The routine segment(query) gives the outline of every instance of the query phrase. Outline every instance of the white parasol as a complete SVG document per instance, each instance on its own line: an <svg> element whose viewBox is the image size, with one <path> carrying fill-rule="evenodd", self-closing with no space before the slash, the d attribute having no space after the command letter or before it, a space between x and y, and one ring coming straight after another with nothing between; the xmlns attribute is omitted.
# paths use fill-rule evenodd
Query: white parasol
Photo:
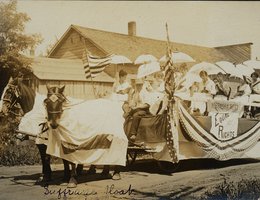
<svg viewBox="0 0 260 200"><path fill-rule="evenodd" d="M155 56L148 54L143 54L145 55L141 55L137 57L134 63L134 64L138 65L139 64L143 64L155 62L158 60Z"/></svg>
<svg viewBox="0 0 260 200"><path fill-rule="evenodd" d="M250 77L252 73L256 72L255 71L252 67L241 64L239 64L235 66L237 71L243 75L246 76Z"/></svg>
<svg viewBox="0 0 260 200"><path fill-rule="evenodd" d="M187 73L184 78L183 80L185 81L181 84L184 88L189 89L190 85L191 86L196 82L202 82L202 79L201 78L198 74L194 73Z"/></svg>
<svg viewBox="0 0 260 200"><path fill-rule="evenodd" d="M243 79L243 74L239 71L238 71L233 63L226 61L221 61L214 63L219 67L226 73L232 75L230 76L238 77Z"/></svg>
<svg viewBox="0 0 260 200"><path fill-rule="evenodd" d="M126 57L122 55L112 55L111 59L111 63L114 64L122 64L133 63L131 60Z"/></svg>
<svg viewBox="0 0 260 200"><path fill-rule="evenodd" d="M248 60L242 63L245 65L251 67L255 69L260 69L260 60Z"/></svg>
<svg viewBox="0 0 260 200"><path fill-rule="evenodd" d="M174 51L176 52L172 52L171 57L173 63L180 63L191 62L195 62L195 60L190 56L189 55L182 52ZM167 61L167 56L165 55L158 61L161 63L166 63Z"/></svg>
<svg viewBox="0 0 260 200"><path fill-rule="evenodd" d="M188 72L189 73L193 73L198 74L202 71L206 71L209 75L216 74L218 74L220 72L224 74L225 74L225 71L220 67L211 63L206 62L202 62L197 64L196 64L192 66Z"/></svg>
<svg viewBox="0 0 260 200"><path fill-rule="evenodd" d="M137 78L141 78L147 76L156 72L160 71L160 64L157 62L149 62L151 63L147 63L142 65L138 68L137 77Z"/></svg>

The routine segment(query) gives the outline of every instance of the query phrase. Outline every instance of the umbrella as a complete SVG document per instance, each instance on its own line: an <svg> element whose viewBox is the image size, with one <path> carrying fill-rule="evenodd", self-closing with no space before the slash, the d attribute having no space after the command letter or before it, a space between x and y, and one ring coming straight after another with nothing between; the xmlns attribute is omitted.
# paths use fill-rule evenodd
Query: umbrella
<svg viewBox="0 0 260 200"><path fill-rule="evenodd" d="M260 60L248 60L242 63L245 65L251 67L255 69L260 69Z"/></svg>
<svg viewBox="0 0 260 200"><path fill-rule="evenodd" d="M238 71L233 63L226 61L221 61L214 63L219 67L226 73L236 77L243 78L243 74L242 74Z"/></svg>
<svg viewBox="0 0 260 200"><path fill-rule="evenodd" d="M252 67L241 64L239 64L235 66L237 71L241 74L245 76L246 76L250 77L252 73L256 72L255 71Z"/></svg>
<svg viewBox="0 0 260 200"><path fill-rule="evenodd" d="M187 73L184 78L184 82L181 84L184 88L189 89L190 85L191 86L196 82L202 82L202 81L201 77L197 74L193 73Z"/></svg>
<svg viewBox="0 0 260 200"><path fill-rule="evenodd" d="M190 56L189 55L182 52L174 51L176 52L172 52L171 57L173 63L178 63L191 62L195 62L195 60ZM167 57L166 55L162 57L159 61L159 62L164 63L168 62L167 61Z"/></svg>
<svg viewBox="0 0 260 200"><path fill-rule="evenodd" d="M160 64L157 62L149 62L151 63L147 63L142 65L138 68L137 77L137 78L141 78L147 76L156 72L160 71Z"/></svg>
<svg viewBox="0 0 260 200"><path fill-rule="evenodd" d="M197 64L196 64L192 66L188 72L189 73L193 73L198 74L202 71L206 71L209 75L214 74L218 74L220 72L224 74L225 72L222 68L218 66L211 63L206 62L202 62Z"/></svg>
<svg viewBox="0 0 260 200"><path fill-rule="evenodd" d="M137 57L134 63L135 64L144 64L149 63L156 62L158 59L152 55L148 54L143 54L145 55L141 55Z"/></svg>
<svg viewBox="0 0 260 200"><path fill-rule="evenodd" d="M132 63L132 61L126 57L122 55L112 55L111 59L111 63L114 64L121 64Z"/></svg>

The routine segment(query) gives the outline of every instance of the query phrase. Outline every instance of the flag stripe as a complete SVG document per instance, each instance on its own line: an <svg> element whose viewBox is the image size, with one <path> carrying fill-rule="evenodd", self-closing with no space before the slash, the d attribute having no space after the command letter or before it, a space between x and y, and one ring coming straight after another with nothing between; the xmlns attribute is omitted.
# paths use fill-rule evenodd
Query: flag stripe
<svg viewBox="0 0 260 200"><path fill-rule="evenodd" d="M100 65L94 66L89 66L91 70L92 71L98 69L96 70L103 69L108 65L106 64L107 65L102 65L98 66Z"/></svg>
<svg viewBox="0 0 260 200"><path fill-rule="evenodd" d="M83 59L83 65L86 79L87 78L92 78L97 76L104 70L107 65L111 64L112 58L113 55L109 55L104 57L100 57L87 54L87 51L84 51L82 61Z"/></svg>
<svg viewBox="0 0 260 200"><path fill-rule="evenodd" d="M96 70L90 70L91 74L99 74L100 73L105 69L103 68L99 70L95 69Z"/></svg>

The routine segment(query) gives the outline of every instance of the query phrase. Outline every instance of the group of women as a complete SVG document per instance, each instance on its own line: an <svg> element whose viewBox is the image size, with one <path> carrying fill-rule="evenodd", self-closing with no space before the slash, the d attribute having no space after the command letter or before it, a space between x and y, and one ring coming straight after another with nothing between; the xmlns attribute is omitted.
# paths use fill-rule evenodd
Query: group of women
<svg viewBox="0 0 260 200"><path fill-rule="evenodd" d="M255 72L251 74L251 77L244 77L242 83L238 81L232 83L232 82L227 75L220 73L212 78L209 77L206 71L200 71L199 76L200 80L192 82L194 83L187 88L186 87L186 92L189 92L190 97L196 99L196 95L200 95L201 97L207 95L207 97L212 99L219 100L232 100L236 102L239 102L246 105L252 102L259 102L260 88L260 79L258 73ZM206 102L195 101L191 101L191 113L195 112L201 115L207 115L208 113L207 109ZM245 106L246 109L241 113L241 117L246 115L249 111L252 117L256 117L259 112L259 108Z"/></svg>
<svg viewBox="0 0 260 200"><path fill-rule="evenodd" d="M130 130L130 135L129 137L130 141L134 142L137 134L139 124L142 117L147 116L151 116L159 114L163 111L166 105L166 99L164 91L164 85L163 76L164 76L162 72L157 72L151 75L142 78L142 80L135 79L131 79L131 83L127 83L127 74L124 70L120 70L119 75L119 79L115 83L113 87L113 91L112 98L119 100L124 101L123 105L124 117L126 118L130 116L133 118L132 124Z"/></svg>

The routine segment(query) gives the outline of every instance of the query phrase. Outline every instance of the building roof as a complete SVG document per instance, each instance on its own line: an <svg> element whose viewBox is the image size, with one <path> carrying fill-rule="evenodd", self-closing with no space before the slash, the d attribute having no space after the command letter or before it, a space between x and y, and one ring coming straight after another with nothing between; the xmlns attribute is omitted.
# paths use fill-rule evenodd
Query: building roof
<svg viewBox="0 0 260 200"><path fill-rule="evenodd" d="M72 29L76 31L80 34L87 39L91 41L102 51L106 53L111 53L116 54L123 55L127 57L133 61L139 56L143 54L151 54L159 59L166 54L166 41L158 40L136 36L130 36L130 35L111 32L83 27L76 25L71 25L69 29L66 31L62 37L50 52L49 57L51 57L58 48L66 34ZM175 50L180 51L189 55L194 58L198 62L206 61L209 62L214 62L222 60L232 61L231 60L215 48L206 47L187 44L172 42L171 45L172 49Z"/></svg>
<svg viewBox="0 0 260 200"><path fill-rule="evenodd" d="M227 56L237 63L242 63L246 60L250 59L251 57L251 50L250 46L254 43L244 43L240 44L235 44L223 46L215 47L218 51Z"/></svg>
<svg viewBox="0 0 260 200"><path fill-rule="evenodd" d="M37 57L32 57L33 61L32 62L31 67L35 76L41 80L52 80L73 81L81 81L88 82L92 80L90 79L86 79L84 75L84 70L82 60L73 59L75 60L67 59L57 59L53 58ZM94 82L110 82L110 83L114 82L114 79L104 72L103 72L93 79Z"/></svg>

